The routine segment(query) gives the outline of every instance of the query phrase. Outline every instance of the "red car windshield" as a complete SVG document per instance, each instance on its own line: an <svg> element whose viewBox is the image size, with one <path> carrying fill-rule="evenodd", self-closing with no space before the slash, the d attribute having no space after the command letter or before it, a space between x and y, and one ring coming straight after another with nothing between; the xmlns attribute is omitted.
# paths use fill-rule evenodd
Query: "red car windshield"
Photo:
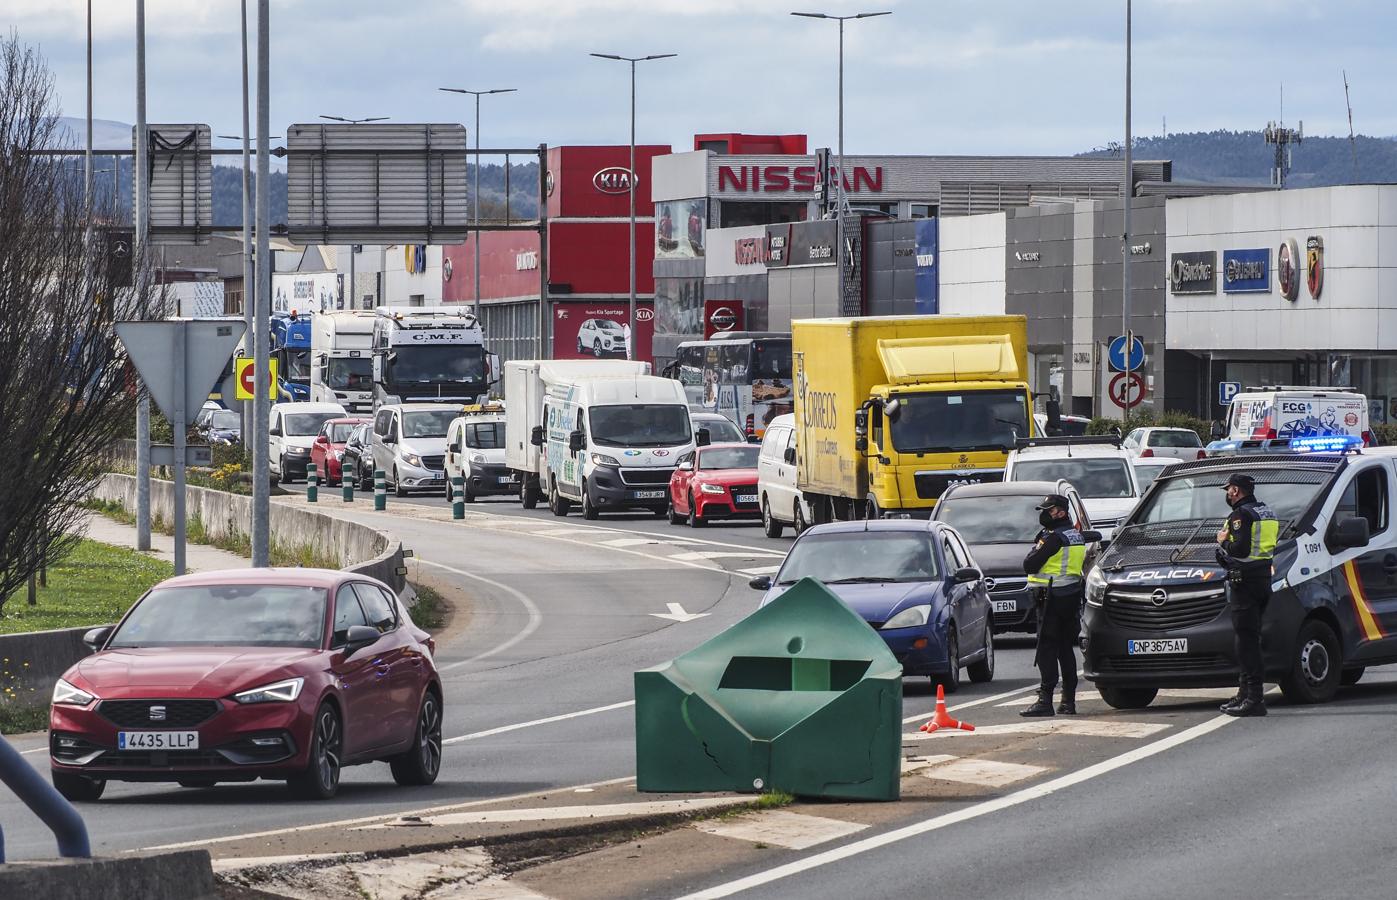
<svg viewBox="0 0 1397 900"><path fill-rule="evenodd" d="M287 647L321 648L323 642L326 605L325 589L300 586L239 584L233 585L179 586L156 588L137 604L113 636L107 648L206 646Z"/></svg>

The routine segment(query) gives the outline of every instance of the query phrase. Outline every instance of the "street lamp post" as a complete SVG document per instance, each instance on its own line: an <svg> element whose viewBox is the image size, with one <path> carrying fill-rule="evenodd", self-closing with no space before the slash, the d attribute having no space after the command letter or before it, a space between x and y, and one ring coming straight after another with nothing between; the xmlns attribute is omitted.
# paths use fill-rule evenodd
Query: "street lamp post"
<svg viewBox="0 0 1397 900"><path fill-rule="evenodd" d="M1132 395L1132 362L1133 338L1130 321L1131 293L1131 243L1133 192L1131 104L1132 82L1132 35L1131 0L1126 0L1125 111L1123 235L1122 248L1122 331L1124 345L1123 413L1122 418L1123 426L1129 418L1133 404Z"/></svg>
<svg viewBox="0 0 1397 900"><path fill-rule="evenodd" d="M472 242L474 246L474 302L473 311L478 323L481 316L481 295L479 217L480 191L480 96L516 92L516 88L502 88L483 90L443 87L439 91L472 95L475 101L475 141L474 182L472 199L473 221Z"/></svg>
<svg viewBox="0 0 1397 900"><path fill-rule="evenodd" d="M890 15L890 11L860 13L840 16L814 12L791 12L793 16L837 21L839 34L838 55L838 138L836 176L838 210L836 216L837 274L840 308L837 313L843 314L845 270L844 212L846 203L844 189L844 112L843 69L844 25L846 21ZM829 177L826 171L820 174L822 178Z"/></svg>
<svg viewBox="0 0 1397 900"><path fill-rule="evenodd" d="M647 55L643 57L627 57L613 54L591 53L593 57L630 63L630 129L628 183L629 209L629 302L627 348L627 359L635 359L634 345L637 341L636 302L636 241L635 234L636 222L635 199L636 176L635 155L636 93L636 63L674 57L678 55L673 53Z"/></svg>

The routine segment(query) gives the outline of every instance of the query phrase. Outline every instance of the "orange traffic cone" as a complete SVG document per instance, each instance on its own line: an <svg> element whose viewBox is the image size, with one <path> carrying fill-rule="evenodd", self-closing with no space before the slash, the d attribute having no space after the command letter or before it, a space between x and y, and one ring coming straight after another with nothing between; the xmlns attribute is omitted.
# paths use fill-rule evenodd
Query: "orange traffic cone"
<svg viewBox="0 0 1397 900"><path fill-rule="evenodd" d="M971 724L958 721L950 717L947 711L944 695L944 685L937 685L937 701L934 715L930 720L920 727L920 732L931 733L941 728L956 730L974 731L976 727Z"/></svg>

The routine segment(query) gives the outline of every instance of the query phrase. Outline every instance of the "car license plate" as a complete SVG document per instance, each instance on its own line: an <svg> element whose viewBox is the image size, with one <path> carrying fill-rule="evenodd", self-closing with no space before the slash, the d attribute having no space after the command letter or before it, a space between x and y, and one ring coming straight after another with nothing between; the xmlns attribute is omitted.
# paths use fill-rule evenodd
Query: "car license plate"
<svg viewBox="0 0 1397 900"><path fill-rule="evenodd" d="M1188 640L1184 638L1175 638L1171 639L1127 640L1127 650L1129 655L1165 654L1184 654L1188 652Z"/></svg>
<svg viewBox="0 0 1397 900"><path fill-rule="evenodd" d="M1017 602L1013 600L992 600L993 613L1013 613L1017 611Z"/></svg>
<svg viewBox="0 0 1397 900"><path fill-rule="evenodd" d="M153 750L167 751L172 750L194 750L199 748L198 731L144 731L126 732L118 732L118 750L148 751Z"/></svg>
<svg viewBox="0 0 1397 900"><path fill-rule="evenodd" d="M752 494L753 495L734 495L734 500L738 503L755 505L757 500L756 495Z"/></svg>
<svg viewBox="0 0 1397 900"><path fill-rule="evenodd" d="M638 491L634 492L635 499L639 500L662 499L666 496L665 490L650 490L648 491Z"/></svg>
<svg viewBox="0 0 1397 900"><path fill-rule="evenodd" d="M515 483L517 479L513 476L499 476L497 480L500 485Z"/></svg>

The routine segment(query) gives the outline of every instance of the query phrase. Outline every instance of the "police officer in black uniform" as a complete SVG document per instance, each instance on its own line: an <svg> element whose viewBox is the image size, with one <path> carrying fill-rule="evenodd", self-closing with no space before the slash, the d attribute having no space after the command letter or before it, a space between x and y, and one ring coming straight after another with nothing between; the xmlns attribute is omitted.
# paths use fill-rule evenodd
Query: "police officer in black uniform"
<svg viewBox="0 0 1397 900"><path fill-rule="evenodd" d="M1261 644L1262 616L1271 594L1272 560L1279 532L1279 524L1270 508L1255 497L1253 477L1234 472L1224 486L1231 512L1218 534L1217 559L1227 570L1229 605L1235 633L1236 654L1240 671L1238 695L1220 707L1221 712L1238 717L1265 716L1267 712L1264 701L1264 671Z"/></svg>
<svg viewBox="0 0 1397 900"><path fill-rule="evenodd" d="M1080 633L1080 613L1084 587L1083 576L1086 548L1084 538L1071 521L1068 499L1052 493L1038 507L1042 528L1024 562L1024 570L1038 601L1038 637L1035 663L1041 672L1038 700L1020 714L1026 717L1049 717L1054 715L1052 697L1061 676L1062 700L1057 709L1058 714L1074 715L1077 680L1075 649Z"/></svg>

